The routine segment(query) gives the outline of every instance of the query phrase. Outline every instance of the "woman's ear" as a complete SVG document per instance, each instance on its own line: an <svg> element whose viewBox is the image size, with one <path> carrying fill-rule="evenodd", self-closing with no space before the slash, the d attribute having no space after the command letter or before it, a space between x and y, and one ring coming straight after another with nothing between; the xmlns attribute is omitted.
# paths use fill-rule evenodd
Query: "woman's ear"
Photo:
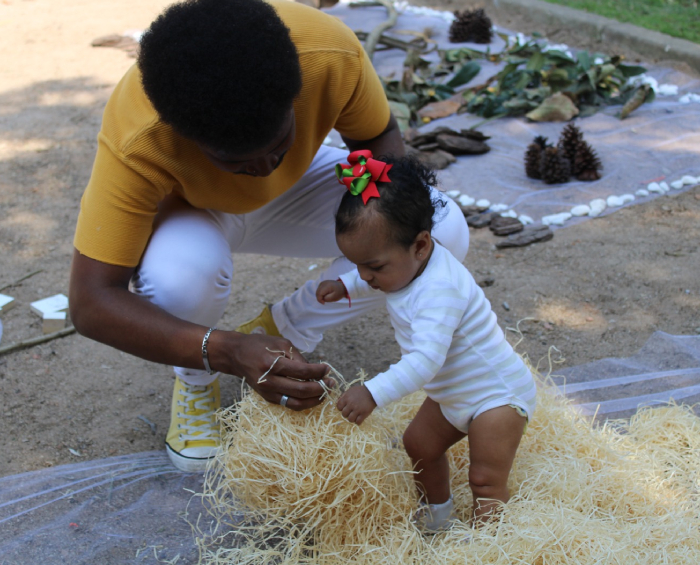
<svg viewBox="0 0 700 565"><path fill-rule="evenodd" d="M430 254L431 246L431 234L426 230L422 230L416 237L414 241L415 253L416 258L420 260L426 258Z"/></svg>

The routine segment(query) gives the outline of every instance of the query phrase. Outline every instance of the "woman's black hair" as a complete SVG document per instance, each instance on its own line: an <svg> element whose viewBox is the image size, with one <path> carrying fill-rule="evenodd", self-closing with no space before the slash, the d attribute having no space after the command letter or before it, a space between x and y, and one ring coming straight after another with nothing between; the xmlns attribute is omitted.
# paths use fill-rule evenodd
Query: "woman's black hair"
<svg viewBox="0 0 700 565"><path fill-rule="evenodd" d="M138 63L145 92L161 119L182 136L201 143L213 150L236 154L246 153L266 146L278 135L301 88L301 72L298 55L289 30L271 5L261 0L187 0L169 7L151 25L142 38Z"/></svg>
<svg viewBox="0 0 700 565"><path fill-rule="evenodd" d="M377 183L379 198L372 198L364 205L361 195L354 196L348 191L342 198L336 216L336 235L349 233L363 226L372 213L380 214L386 221L395 242L408 249L421 231L433 232L435 211L444 207L448 203L439 196L433 197L430 188L436 184L435 172L419 162L415 157L410 155L399 158L388 156L377 159L393 165L388 173L391 183Z"/></svg>

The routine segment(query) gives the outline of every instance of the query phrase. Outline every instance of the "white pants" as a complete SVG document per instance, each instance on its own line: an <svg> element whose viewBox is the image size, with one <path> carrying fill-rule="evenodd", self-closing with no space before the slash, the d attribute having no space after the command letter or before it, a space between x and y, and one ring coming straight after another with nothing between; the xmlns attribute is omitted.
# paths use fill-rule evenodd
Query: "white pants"
<svg viewBox="0 0 700 565"><path fill-rule="evenodd" d="M334 170L335 163L346 162L347 152L339 149L322 146L302 179L281 196L254 212L238 215L209 210L196 209L176 199L166 200L156 216L154 231L131 283L131 290L179 318L209 327L215 326L223 314L230 294L233 269L232 253L249 253L296 257L336 257L335 262L315 280L309 281L292 294L272 306L272 315L280 333L302 351L312 351L322 339L324 330L346 322L383 305L385 300L379 292L376 297L354 300L350 310L344 302L320 305L314 295L319 281L333 279L355 267L340 252L336 244L334 215L346 188L337 181ZM462 262L466 256L469 242L468 227L458 206L443 194L449 206L437 212L433 235ZM213 378L204 371L174 367L178 377L193 385L208 385Z"/></svg>

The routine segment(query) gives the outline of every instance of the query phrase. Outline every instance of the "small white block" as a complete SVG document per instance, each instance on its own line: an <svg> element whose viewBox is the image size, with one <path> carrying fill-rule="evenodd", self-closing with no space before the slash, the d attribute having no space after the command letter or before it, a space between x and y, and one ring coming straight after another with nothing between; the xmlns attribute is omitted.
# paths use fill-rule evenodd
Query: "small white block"
<svg viewBox="0 0 700 565"><path fill-rule="evenodd" d="M520 215L519 217L518 215L518 220L525 225L528 225L534 223L534 221L532 217L525 215Z"/></svg>
<svg viewBox="0 0 700 565"><path fill-rule="evenodd" d="M330 136L326 136L323 142L324 145L329 145L332 143L332 139Z"/></svg>
<svg viewBox="0 0 700 565"><path fill-rule="evenodd" d="M678 95L678 85L666 84L660 84L657 89L657 94L661 96L674 96Z"/></svg>
<svg viewBox="0 0 700 565"><path fill-rule="evenodd" d="M698 179L694 177L689 175L684 175L681 180L683 183L683 185L693 185L698 183Z"/></svg>
<svg viewBox="0 0 700 565"><path fill-rule="evenodd" d="M517 218L518 216L516 212L514 210L510 209L510 210L504 212L500 215L503 217Z"/></svg>
<svg viewBox="0 0 700 565"><path fill-rule="evenodd" d="M665 193L666 192L670 191L670 188L667 182L663 181L659 183L659 185Z"/></svg>
<svg viewBox="0 0 700 565"><path fill-rule="evenodd" d="M50 313L46 313L43 317L42 331L45 334L53 333L60 330L65 328L66 324L67 312L52 312Z"/></svg>
<svg viewBox="0 0 700 565"><path fill-rule="evenodd" d="M490 209L492 212L500 212L508 209L510 207L507 205L502 203L498 203L491 206Z"/></svg>
<svg viewBox="0 0 700 565"><path fill-rule="evenodd" d="M588 215L589 214L591 210L590 206L583 204L585 205L578 205L573 207L570 211L572 215L577 217L582 216Z"/></svg>
<svg viewBox="0 0 700 565"><path fill-rule="evenodd" d="M491 205L489 200L485 199L481 199L476 202L476 205L480 207L484 207L488 208Z"/></svg>
<svg viewBox="0 0 700 565"><path fill-rule="evenodd" d="M671 187L674 189L681 189L684 185L684 184L682 180L676 180L671 183Z"/></svg>
<svg viewBox="0 0 700 565"><path fill-rule="evenodd" d="M476 201L475 199L467 195L462 194L464 195L459 196L458 201L460 205L465 206L469 206L473 205Z"/></svg>
<svg viewBox="0 0 700 565"><path fill-rule="evenodd" d="M619 197L621 202L623 205L627 203L635 200L635 199L634 195L627 193L628 194L624 194Z"/></svg>
<svg viewBox="0 0 700 565"><path fill-rule="evenodd" d="M653 182L648 184L647 189L649 192L653 192L663 194L663 190L659 183L655 182Z"/></svg>
<svg viewBox="0 0 700 565"><path fill-rule="evenodd" d="M8 295L0 294L0 313L4 313L8 311L16 305L16 302L14 298Z"/></svg>
<svg viewBox="0 0 700 565"><path fill-rule="evenodd" d="M547 225L562 225L573 216L568 212L561 212L563 213L554 214L542 217L542 224Z"/></svg>
<svg viewBox="0 0 700 565"><path fill-rule="evenodd" d="M606 200L602 199L594 199L589 203L591 210L588 216L595 217L599 215L606 209L607 205Z"/></svg>
<svg viewBox="0 0 700 565"><path fill-rule="evenodd" d="M643 188L636 191L635 194L640 197L644 197L649 195L649 191L646 189Z"/></svg>
<svg viewBox="0 0 700 565"><path fill-rule="evenodd" d="M458 190L451 190L446 193L449 197L454 199L460 196L461 192Z"/></svg>
<svg viewBox="0 0 700 565"><path fill-rule="evenodd" d="M68 298L62 294L58 294L53 296L37 301L31 303L30 306L31 310L43 318L45 314L63 311L68 308Z"/></svg>
<svg viewBox="0 0 700 565"><path fill-rule="evenodd" d="M623 202L621 198L615 195L612 195L607 198L606 202L608 207L616 207L620 206L624 203Z"/></svg>

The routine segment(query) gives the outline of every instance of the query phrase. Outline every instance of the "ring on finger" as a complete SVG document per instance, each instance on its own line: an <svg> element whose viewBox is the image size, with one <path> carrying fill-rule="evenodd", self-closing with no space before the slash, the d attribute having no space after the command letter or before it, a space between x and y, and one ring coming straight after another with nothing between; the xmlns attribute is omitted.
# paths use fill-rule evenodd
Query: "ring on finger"
<svg viewBox="0 0 700 565"><path fill-rule="evenodd" d="M282 407L286 407L289 397L286 395L282 395L282 396L279 403Z"/></svg>

